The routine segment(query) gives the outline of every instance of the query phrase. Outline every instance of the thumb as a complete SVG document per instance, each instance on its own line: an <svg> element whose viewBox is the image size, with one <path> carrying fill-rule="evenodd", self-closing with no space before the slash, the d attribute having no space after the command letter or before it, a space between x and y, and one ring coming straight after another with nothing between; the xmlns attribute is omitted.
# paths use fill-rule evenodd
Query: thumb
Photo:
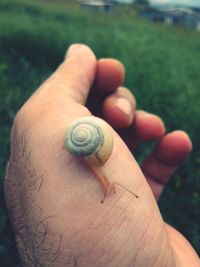
<svg viewBox="0 0 200 267"><path fill-rule="evenodd" d="M48 99L52 99L54 102L54 104L59 103L58 98L66 99L69 98L80 104L85 104L90 89L93 83L95 77L96 71L96 58L94 54L91 49L87 46L83 44L72 44L69 48L66 54L64 62L61 64L53 74L38 90L46 91L48 95Z"/></svg>

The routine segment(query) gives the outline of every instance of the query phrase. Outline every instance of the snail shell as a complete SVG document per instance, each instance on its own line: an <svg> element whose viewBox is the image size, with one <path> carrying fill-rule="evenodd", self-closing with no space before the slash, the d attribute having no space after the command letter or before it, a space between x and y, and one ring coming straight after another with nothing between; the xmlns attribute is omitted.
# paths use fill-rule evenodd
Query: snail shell
<svg viewBox="0 0 200 267"><path fill-rule="evenodd" d="M84 117L77 120L72 123L66 131L64 140L66 148L73 156L79 157L84 159L90 163L98 165L103 165L109 158L112 152L113 146L113 138L111 128L105 121L101 119L96 117L91 116L89 117Z"/></svg>

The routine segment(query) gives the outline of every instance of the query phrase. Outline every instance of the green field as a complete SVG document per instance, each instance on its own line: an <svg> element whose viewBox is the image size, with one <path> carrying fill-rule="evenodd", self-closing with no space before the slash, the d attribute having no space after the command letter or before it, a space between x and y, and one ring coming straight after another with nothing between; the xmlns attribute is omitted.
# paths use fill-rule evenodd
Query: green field
<svg viewBox="0 0 200 267"><path fill-rule="evenodd" d="M126 68L126 78L125 85L135 94L139 108L160 115L164 120L168 131L179 129L187 131L193 142L194 148L191 156L181 167L172 178L159 203L164 219L179 229L190 241L200 254L200 133L200 62L199 58L200 50L200 34L188 29L151 24L137 17L133 9L119 8L111 14L91 13L80 9L79 5L72 1L50 1L0 0L0 106L1 126L0 145L1 149L0 160L0 256L1 266L19 266L13 237L6 214L3 193L3 183L5 166L9 153L9 134L13 119L18 109L44 79L49 76L63 59L66 49L71 43L82 42L90 46L98 57L113 57L122 61ZM138 148L136 154L138 161L142 159L153 145L149 144Z"/></svg>

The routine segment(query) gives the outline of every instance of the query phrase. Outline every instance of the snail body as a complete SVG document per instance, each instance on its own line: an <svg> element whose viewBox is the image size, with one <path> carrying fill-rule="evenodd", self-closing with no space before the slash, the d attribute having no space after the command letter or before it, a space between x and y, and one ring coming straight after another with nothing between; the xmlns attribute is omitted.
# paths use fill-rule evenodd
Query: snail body
<svg viewBox="0 0 200 267"><path fill-rule="evenodd" d="M105 191L104 197L102 201L103 204L105 197L111 193L115 193L115 186L118 185L126 190L133 195L138 198L138 196L134 193L122 185L114 181L111 181L110 177L107 176L104 169L103 170L103 165L107 162L110 157L112 153L113 147L113 137L112 133L111 128L105 121L101 119L96 117L91 116L89 117L84 117L74 121L69 127L66 131L64 139L65 146L69 153L85 161L95 174L101 183Z"/></svg>

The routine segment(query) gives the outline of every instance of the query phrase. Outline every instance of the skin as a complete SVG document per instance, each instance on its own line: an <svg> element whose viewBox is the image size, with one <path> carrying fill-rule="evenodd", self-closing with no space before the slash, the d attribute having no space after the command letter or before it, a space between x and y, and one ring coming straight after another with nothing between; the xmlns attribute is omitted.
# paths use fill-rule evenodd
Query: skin
<svg viewBox="0 0 200 267"><path fill-rule="evenodd" d="M172 227L164 223L156 202L168 180L178 166L189 154L193 146L187 134L179 130L165 134L165 127L163 122L158 116L136 109L136 101L131 93L122 86L124 78L124 66L116 60L110 59L101 59L97 61L92 51L86 45L76 45L69 48L65 60L50 78L41 85L19 111L14 121L11 139L11 151L5 179L5 194L7 207L15 234L19 253L23 266L96 266L173 267L200 267L199 259L192 247L184 237ZM70 155L64 148L64 133L69 124L77 118L92 114L104 118L114 129L114 148L110 159L104 167L106 172L113 176L115 181L123 185L139 195L138 199L122 188L117 188L116 193L106 198L102 205L101 201L103 192L101 185L95 175L84 163ZM150 140L158 140L156 147L139 167L129 149L134 149L139 143Z"/></svg>

